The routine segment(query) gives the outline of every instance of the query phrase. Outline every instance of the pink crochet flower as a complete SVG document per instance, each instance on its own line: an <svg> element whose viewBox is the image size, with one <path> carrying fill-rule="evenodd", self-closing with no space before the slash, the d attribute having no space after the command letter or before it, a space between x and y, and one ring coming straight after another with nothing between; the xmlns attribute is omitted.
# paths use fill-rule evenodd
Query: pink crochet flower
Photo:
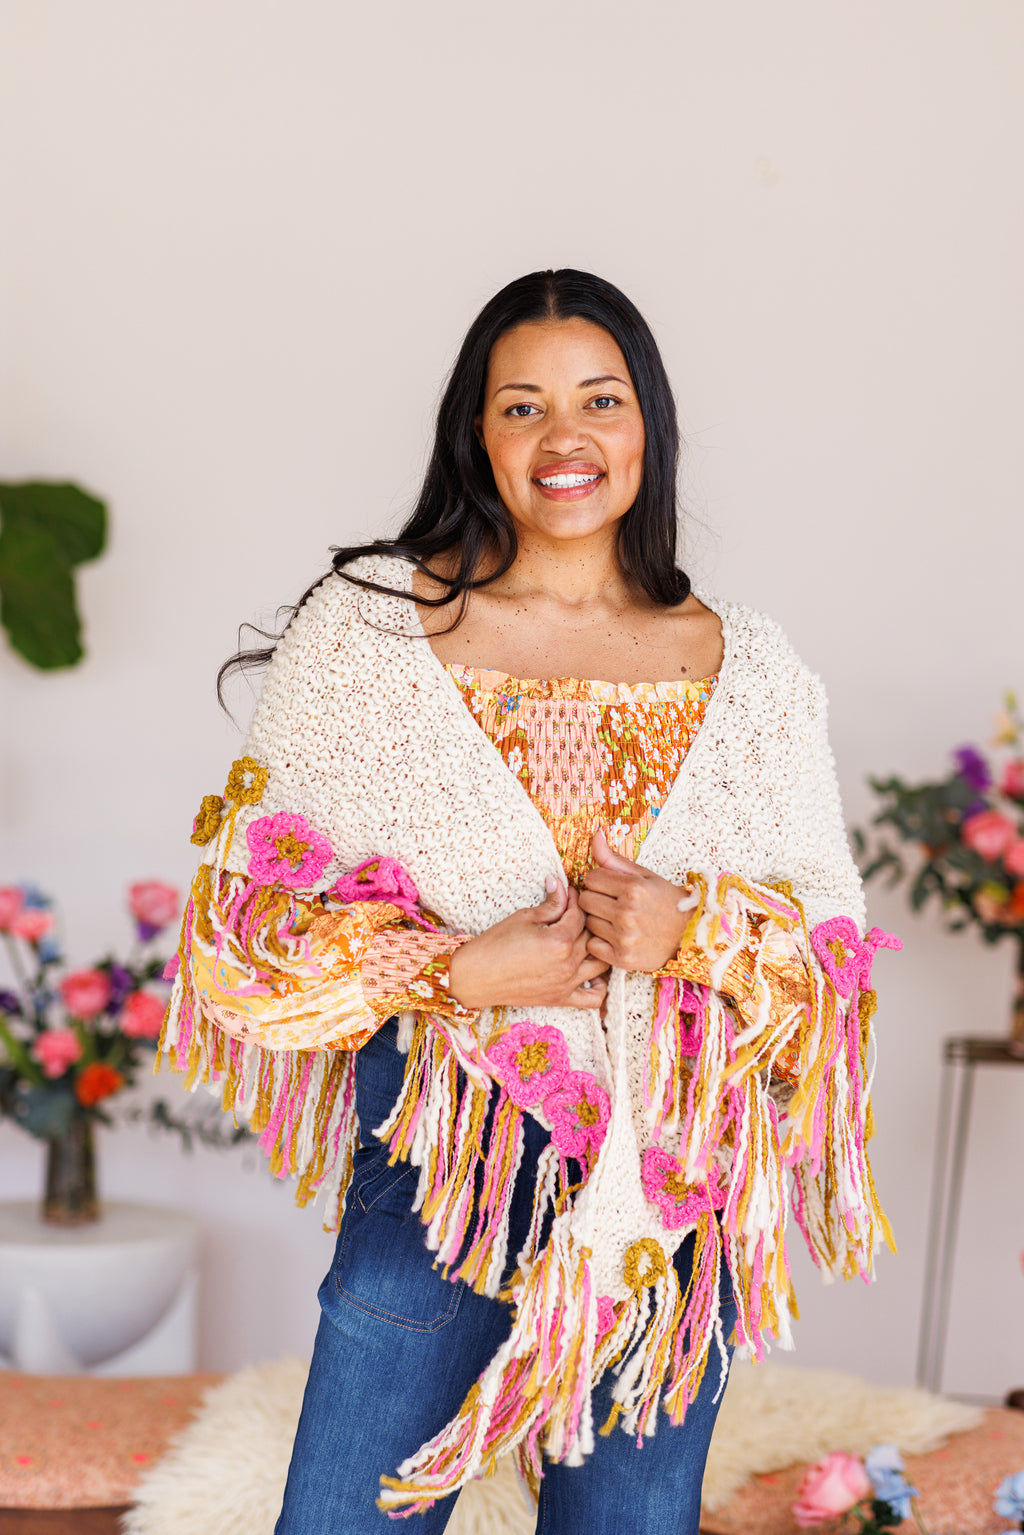
<svg viewBox="0 0 1024 1535"><path fill-rule="evenodd" d="M119 1021L120 1030L128 1037L154 1040L159 1037L166 1008L164 1001L153 994L142 990L134 991L126 1000Z"/></svg>
<svg viewBox="0 0 1024 1535"><path fill-rule="evenodd" d="M563 1034L556 1027L535 1025L527 1019L512 1025L488 1051L488 1058L510 1099L520 1107L529 1108L539 1103L562 1084L569 1069L569 1053Z"/></svg>
<svg viewBox="0 0 1024 1535"><path fill-rule="evenodd" d="M615 1301L609 1296L599 1296L597 1302L597 1333L599 1338L603 1337L612 1330L616 1321Z"/></svg>
<svg viewBox="0 0 1024 1535"><path fill-rule="evenodd" d="M249 875L253 882L260 885L281 884L290 889L306 888L314 884L333 855L328 840L310 827L303 815L280 812L275 815L263 817L248 826L246 834L250 854Z"/></svg>
<svg viewBox="0 0 1024 1535"><path fill-rule="evenodd" d="M820 922L811 934L811 944L825 973L841 996L849 997L858 986L863 990L870 989L872 965L876 951L882 947L894 950L903 949L902 941L875 926L862 941L855 922L850 917L838 916Z"/></svg>
<svg viewBox="0 0 1024 1535"><path fill-rule="evenodd" d="M102 1013L110 999L111 989L109 978L102 970L85 970L67 974L60 984L60 991L65 1005L70 1015L84 1020L93 1018Z"/></svg>
<svg viewBox="0 0 1024 1535"><path fill-rule="evenodd" d="M663 1223L668 1229L677 1229L691 1225L703 1214L710 1213L724 1204L724 1196L717 1190L712 1191L708 1182L694 1184L686 1180L682 1164L677 1159L661 1148L652 1146L644 1154L642 1165L642 1183L646 1196L660 1211Z"/></svg>
<svg viewBox="0 0 1024 1535"><path fill-rule="evenodd" d="M15 919L21 911L24 905L24 893L16 887L0 887L0 931L9 931Z"/></svg>
<svg viewBox="0 0 1024 1535"><path fill-rule="evenodd" d="M67 1069L79 1059L82 1053L82 1046L75 1032L70 1029L49 1029L41 1033L31 1046L30 1054L42 1067L45 1077L54 1078L62 1076Z"/></svg>
<svg viewBox="0 0 1024 1535"><path fill-rule="evenodd" d="M544 1098L543 1107L545 1113L552 1122L552 1140L563 1155L580 1160L596 1160L604 1139L610 1113L610 1103L607 1095L589 1072L571 1071L563 1079L561 1085Z"/></svg>
<svg viewBox="0 0 1024 1535"><path fill-rule="evenodd" d="M350 873L339 878L327 894L342 903L382 901L395 905L412 918L423 921L418 905L419 895L417 887L405 868L398 860L387 857L366 860Z"/></svg>

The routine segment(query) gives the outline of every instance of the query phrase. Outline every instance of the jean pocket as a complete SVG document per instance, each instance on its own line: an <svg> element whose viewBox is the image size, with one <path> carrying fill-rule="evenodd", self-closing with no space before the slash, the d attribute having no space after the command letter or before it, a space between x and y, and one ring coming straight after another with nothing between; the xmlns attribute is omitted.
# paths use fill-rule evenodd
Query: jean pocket
<svg viewBox="0 0 1024 1535"><path fill-rule="evenodd" d="M413 1331L434 1332L455 1320L466 1284L445 1280L433 1264L421 1220L411 1209L417 1181L417 1170L404 1163L388 1167L385 1153L380 1165L366 1165L346 1204L331 1271L321 1293L321 1300L341 1302L371 1318Z"/></svg>

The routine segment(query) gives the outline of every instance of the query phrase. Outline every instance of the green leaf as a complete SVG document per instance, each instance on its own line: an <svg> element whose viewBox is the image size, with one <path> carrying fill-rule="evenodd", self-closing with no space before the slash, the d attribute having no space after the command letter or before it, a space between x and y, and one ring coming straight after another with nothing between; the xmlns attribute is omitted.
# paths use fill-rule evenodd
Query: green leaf
<svg viewBox="0 0 1024 1535"><path fill-rule="evenodd" d="M72 484L35 482L18 484L0 483L0 618L13 646L26 660L42 670L74 665L83 655L72 571L74 567L101 554L106 540L106 509L103 503Z"/></svg>

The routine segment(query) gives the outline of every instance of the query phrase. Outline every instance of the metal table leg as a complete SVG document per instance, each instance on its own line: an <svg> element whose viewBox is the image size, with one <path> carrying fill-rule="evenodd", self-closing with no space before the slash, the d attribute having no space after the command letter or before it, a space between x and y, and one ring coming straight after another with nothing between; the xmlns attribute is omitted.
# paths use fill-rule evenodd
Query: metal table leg
<svg viewBox="0 0 1024 1535"><path fill-rule="evenodd" d="M934 1179L926 1254L925 1286L918 1356L917 1383L933 1392L940 1389L947 1336L957 1234L974 1082L974 1062L969 1055L947 1048L937 1131Z"/></svg>

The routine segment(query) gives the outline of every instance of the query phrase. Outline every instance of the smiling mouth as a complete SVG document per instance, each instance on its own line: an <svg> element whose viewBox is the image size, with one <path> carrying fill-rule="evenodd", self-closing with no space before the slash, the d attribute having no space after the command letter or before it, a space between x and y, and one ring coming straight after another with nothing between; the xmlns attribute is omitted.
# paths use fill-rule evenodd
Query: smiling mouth
<svg viewBox="0 0 1024 1535"><path fill-rule="evenodd" d="M602 476L598 473L585 474L573 473L559 473L553 475L537 477L537 483L548 489L558 489L573 488L594 483Z"/></svg>

